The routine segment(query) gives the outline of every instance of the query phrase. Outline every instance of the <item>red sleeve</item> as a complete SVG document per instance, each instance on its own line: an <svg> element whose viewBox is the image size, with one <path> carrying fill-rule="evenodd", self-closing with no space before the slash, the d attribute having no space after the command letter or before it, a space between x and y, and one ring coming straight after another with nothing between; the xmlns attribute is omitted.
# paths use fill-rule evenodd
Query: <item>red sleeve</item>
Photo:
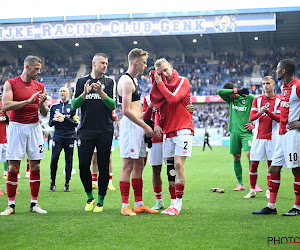
<svg viewBox="0 0 300 250"><path fill-rule="evenodd" d="M158 111L155 111L154 118L154 127L157 125L159 125L161 128L160 115Z"/></svg>
<svg viewBox="0 0 300 250"><path fill-rule="evenodd" d="M254 121L258 119L261 115L261 112L258 112L257 103L257 98L255 98L252 103L251 111L250 114L249 119L250 121Z"/></svg>
<svg viewBox="0 0 300 250"><path fill-rule="evenodd" d="M275 114L271 112L268 110L267 110L266 114L272 119L279 123L280 121L280 114Z"/></svg>
<svg viewBox="0 0 300 250"><path fill-rule="evenodd" d="M143 113L143 119L151 119L152 115L152 109L148 106L145 96L144 98L142 111Z"/></svg>
<svg viewBox="0 0 300 250"><path fill-rule="evenodd" d="M189 92L190 88L190 86L189 82L187 78L183 77L182 80L179 85L175 90L174 92L170 92L162 81L157 84L157 86L162 94L167 100L170 103L177 103L181 101Z"/></svg>

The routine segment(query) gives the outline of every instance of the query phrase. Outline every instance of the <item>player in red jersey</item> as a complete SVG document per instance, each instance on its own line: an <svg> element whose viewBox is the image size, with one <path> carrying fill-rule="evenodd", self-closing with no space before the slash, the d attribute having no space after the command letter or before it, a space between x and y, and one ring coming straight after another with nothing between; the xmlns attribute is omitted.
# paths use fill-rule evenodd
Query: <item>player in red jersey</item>
<svg viewBox="0 0 300 250"><path fill-rule="evenodd" d="M150 95L152 104L160 110L160 119L164 122L163 131L163 152L164 158L170 159L170 158L174 157L174 164L176 173L175 184L176 201L174 206L170 205L168 209L162 211L162 214L173 215L179 215L182 207L182 197L184 193L185 183L185 173L184 166L186 157L191 157L193 136L194 132L194 127L191 114L186 107L190 102L190 84L188 79L180 76L172 67L165 58L160 58L155 63L155 72L152 72L152 79L155 79Z"/></svg>
<svg viewBox="0 0 300 250"><path fill-rule="evenodd" d="M300 112L300 81L294 75L294 73L296 66L294 61L290 59L284 59L279 62L277 68L276 72L279 80L283 79L284 83L282 88L282 92L280 106L280 117L279 138L275 148L273 159L269 170L270 174L269 184L270 198L267 207L257 211L251 212L254 214L277 214L276 205L276 200L280 184L281 170L282 167L291 169L294 176L294 184L295 202L293 208L289 211L283 214L283 216L293 216L300 215L300 146L300 132L299 128Z"/></svg>
<svg viewBox="0 0 300 250"><path fill-rule="evenodd" d="M7 112L3 111L2 100L2 93L0 90L0 162L3 162L4 164L4 168L3 179L6 180L7 178L8 163L7 163L6 159L7 141L6 127L9 123L9 118L7 114ZM0 195L4 195L3 194L0 187Z"/></svg>
<svg viewBox="0 0 300 250"><path fill-rule="evenodd" d="M9 215L15 213L15 198L18 181L17 175L20 168L20 162L24 159L26 153L30 163L30 172L31 170L30 181L31 197L30 212L43 213L48 213L39 207L37 201L40 185L40 160L45 157L44 148L44 141L42 131L39 123L38 110L43 116L47 116L49 109L47 105L47 96L44 84L36 81L36 77L40 74L42 61L39 57L29 55L24 59L24 69L21 76L6 81L4 86L3 101L3 106L6 111L10 110L10 124L8 130L8 138L7 159L9 164L9 168L7 182L8 207L0 215Z"/></svg>
<svg viewBox="0 0 300 250"><path fill-rule="evenodd" d="M264 161L267 157L268 167L270 167L273 156L275 146L279 135L278 133L279 129L280 113L279 109L280 97L274 93L275 82L272 76L267 76L263 78L262 84L264 91L264 95L257 97L253 100L252 106L250 114L250 121L254 121L255 126L252 144L250 154L251 165L249 174L250 178L250 192L243 198L252 198L256 197L256 193L255 188L258 175L257 174L257 169L260 161ZM266 194L266 198L269 198L269 188L267 188ZM270 173L266 179L269 180Z"/></svg>

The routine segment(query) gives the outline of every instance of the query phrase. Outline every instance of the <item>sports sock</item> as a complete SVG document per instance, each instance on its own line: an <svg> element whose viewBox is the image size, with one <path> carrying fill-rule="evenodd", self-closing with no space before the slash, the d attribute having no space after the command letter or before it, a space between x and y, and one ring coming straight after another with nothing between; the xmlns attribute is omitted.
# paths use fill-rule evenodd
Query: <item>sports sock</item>
<svg viewBox="0 0 300 250"><path fill-rule="evenodd" d="M27 167L26 172L29 172L30 170L29 168L30 162L27 158Z"/></svg>
<svg viewBox="0 0 300 250"><path fill-rule="evenodd" d="M178 198L182 199L183 193L184 195L184 191L185 185L183 184L175 184L175 189L176 199Z"/></svg>
<svg viewBox="0 0 300 250"><path fill-rule="evenodd" d="M270 192L270 196L269 203L275 203L276 205L276 200L280 184L280 179L281 175L279 174L275 174L271 173L270 175L269 188Z"/></svg>
<svg viewBox="0 0 300 250"><path fill-rule="evenodd" d="M177 210L179 213L182 207L182 198L176 198L176 201L174 206Z"/></svg>
<svg viewBox="0 0 300 250"><path fill-rule="evenodd" d="M169 185L169 191L171 199L171 200L176 199L175 186L176 185Z"/></svg>
<svg viewBox="0 0 300 250"><path fill-rule="evenodd" d="M38 196L40 187L40 171L31 171L30 178L30 182L31 198L32 201L37 201Z"/></svg>
<svg viewBox="0 0 300 250"><path fill-rule="evenodd" d="M251 161L251 165L249 174L250 178L250 187L251 189L255 189L255 187L257 179L257 170L259 163L259 161Z"/></svg>
<svg viewBox="0 0 300 250"><path fill-rule="evenodd" d="M242 174L242 166L240 162L241 161L234 161L234 169L236 176L237 179L239 184L243 185Z"/></svg>
<svg viewBox="0 0 300 250"><path fill-rule="evenodd" d="M294 185L295 201L294 207L296 206L298 207L295 207L299 209L300 203L300 174L294 174L294 178L295 180Z"/></svg>
<svg viewBox="0 0 300 250"><path fill-rule="evenodd" d="M268 168L267 181L267 190L269 190L269 186L270 174L269 169L271 165L271 162L273 162L268 160L267 162L268 164Z"/></svg>
<svg viewBox="0 0 300 250"><path fill-rule="evenodd" d="M125 206L123 208L123 204L124 206L126 204L127 207L129 197L130 183L131 182L125 181L121 181L119 182L121 197L122 205L123 209Z"/></svg>
<svg viewBox="0 0 300 250"><path fill-rule="evenodd" d="M6 162L4 162L4 171L6 171L7 173L8 169L8 163Z"/></svg>
<svg viewBox="0 0 300 250"><path fill-rule="evenodd" d="M93 200L94 198L93 192L91 191L85 194L87 194L87 199L89 200Z"/></svg>
<svg viewBox="0 0 300 250"><path fill-rule="evenodd" d="M143 182L142 178L133 178L132 181L132 186L134 191L135 201L136 202L138 202L143 201L142 194L143 186Z"/></svg>
<svg viewBox="0 0 300 250"><path fill-rule="evenodd" d="M161 185L159 186L153 186L153 189L155 194L156 200L162 200L162 186Z"/></svg>
<svg viewBox="0 0 300 250"><path fill-rule="evenodd" d="M109 173L109 184L112 184L113 173Z"/></svg>
<svg viewBox="0 0 300 250"><path fill-rule="evenodd" d="M98 177L98 172L94 173L92 173L92 181L96 181L97 183Z"/></svg>
<svg viewBox="0 0 300 250"><path fill-rule="evenodd" d="M18 175L17 173L13 173L9 171L8 172L8 177L6 181L6 185L7 191L8 201L11 202L9 201L13 202L10 204L14 204L16 193L16 191L18 183Z"/></svg>
<svg viewBox="0 0 300 250"><path fill-rule="evenodd" d="M102 207L104 204L104 198L106 197L98 194L98 197L97 204L100 204Z"/></svg>

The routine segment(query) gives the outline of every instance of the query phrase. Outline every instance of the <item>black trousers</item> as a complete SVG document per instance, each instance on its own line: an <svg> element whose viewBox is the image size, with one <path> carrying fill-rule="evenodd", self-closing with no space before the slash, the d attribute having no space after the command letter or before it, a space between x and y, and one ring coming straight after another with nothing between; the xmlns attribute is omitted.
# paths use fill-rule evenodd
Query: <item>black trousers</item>
<svg viewBox="0 0 300 250"><path fill-rule="evenodd" d="M73 138L55 138L55 140L53 140L52 149L52 154L50 166L51 178L52 181L55 181L56 177L56 174L58 166L57 165L61 151L64 149L65 155L65 162L66 182L68 182L71 178L72 167L73 161L73 157L74 143L75 139Z"/></svg>
<svg viewBox="0 0 300 250"><path fill-rule="evenodd" d="M211 150L212 150L212 147L210 145L208 140L204 140L203 149L202 151L206 150L205 149L206 143L208 145Z"/></svg>
<svg viewBox="0 0 300 250"><path fill-rule="evenodd" d="M97 161L99 174L98 177L98 194L104 196L106 195L109 178L109 161L113 135L112 133L110 134L101 134L97 135L93 138L85 138L82 135L78 141L78 151L79 163L80 177L84 188L86 193L92 192L92 179L90 167L92 157L95 146L97 150Z"/></svg>

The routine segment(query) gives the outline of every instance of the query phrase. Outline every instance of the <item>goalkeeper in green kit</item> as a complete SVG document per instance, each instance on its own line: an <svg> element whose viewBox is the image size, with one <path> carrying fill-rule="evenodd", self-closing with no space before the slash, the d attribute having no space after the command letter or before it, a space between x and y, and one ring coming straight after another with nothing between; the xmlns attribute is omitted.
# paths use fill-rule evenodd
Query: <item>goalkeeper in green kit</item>
<svg viewBox="0 0 300 250"><path fill-rule="evenodd" d="M223 100L229 104L230 108L229 133L230 131L230 152L233 156L234 162L234 169L238 183L237 187L232 190L235 191L240 191L245 189L243 185L242 172L242 168L240 160L241 158L241 149L243 148L247 157L249 161L249 167L250 165L250 154L252 138L252 130L254 126L249 119L252 103L255 97L255 96L249 93L248 89L244 88L238 90L233 83L226 83L223 88L218 91L218 93ZM259 186L256 187L257 192L261 192Z"/></svg>

